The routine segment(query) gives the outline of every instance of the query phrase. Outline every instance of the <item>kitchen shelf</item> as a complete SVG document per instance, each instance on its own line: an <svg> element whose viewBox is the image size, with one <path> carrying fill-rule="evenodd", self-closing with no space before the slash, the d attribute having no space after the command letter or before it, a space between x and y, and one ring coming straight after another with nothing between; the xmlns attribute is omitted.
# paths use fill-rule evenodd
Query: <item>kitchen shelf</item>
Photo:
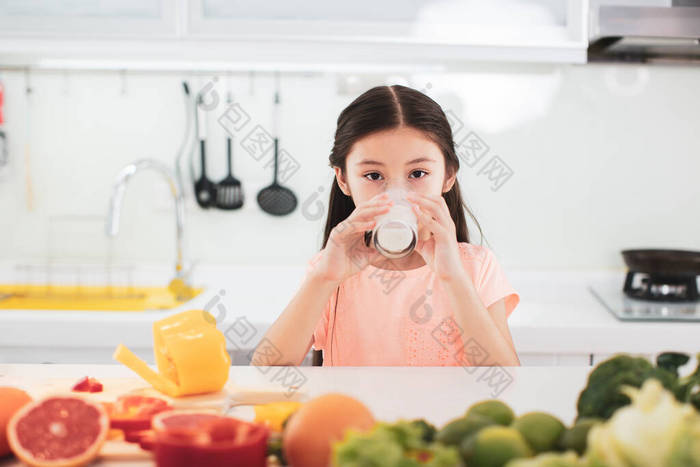
<svg viewBox="0 0 700 467"><path fill-rule="evenodd" d="M388 0L384 2L358 0L350 7L319 0L272 2L205 0L151 0L139 8L135 2L130 14L123 13L126 7L116 0L104 1L104 11L86 7L65 12L49 10L39 2L26 2L22 8L10 9L14 3L0 1L0 64L5 66L59 69L200 70L204 68L214 71L238 70L327 71L437 71L456 69L468 62L585 63L588 40L588 0L495 0L483 3L427 0Z"/></svg>

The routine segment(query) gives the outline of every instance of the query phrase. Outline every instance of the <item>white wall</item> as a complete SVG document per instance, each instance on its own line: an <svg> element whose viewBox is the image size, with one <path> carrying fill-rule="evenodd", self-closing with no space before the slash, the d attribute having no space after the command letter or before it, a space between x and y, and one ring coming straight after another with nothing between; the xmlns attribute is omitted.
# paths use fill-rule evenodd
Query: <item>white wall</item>
<svg viewBox="0 0 700 467"><path fill-rule="evenodd" d="M616 66L474 65L458 73L437 76L349 77L330 75L282 76L281 144L302 166L287 182L302 204L322 185L326 196L332 173L327 160L338 114L357 94L375 84L400 81L424 90L465 123L457 139L473 130L489 145L490 151L476 168L463 167L460 175L465 196L484 227L490 245L507 268L596 269L621 267L619 249L634 247L700 248L700 186L697 179L700 172L700 68ZM54 257L103 258L109 246L101 231L111 184L120 167L142 156L172 162L182 137L185 118L179 75L66 72L34 72L30 74L31 96L26 99L24 72L0 72L6 91L6 130L10 139L11 165L0 176L0 260ZM324 219L310 219L314 206L304 215L301 207L290 216L277 218L262 213L254 198L260 189L271 182L272 171L235 146L233 171L243 182L247 198L245 207L238 212L202 211L189 199L187 230L189 255L204 262L248 264L301 264L317 250ZM144 173L134 179L127 191L120 235L113 244L115 258L125 261L171 262L174 248L174 222L165 185L155 174ZM229 81L235 97L252 118L245 131L255 123L271 128L273 77L238 75L233 78L220 77L218 90L224 95ZM224 133L215 120L226 109L223 104L210 113L209 175L217 180L225 174ZM494 154L513 169L514 175L497 191L479 169ZM207 76L188 76L195 90L207 82ZM31 180L33 203L27 201L27 180Z"/></svg>

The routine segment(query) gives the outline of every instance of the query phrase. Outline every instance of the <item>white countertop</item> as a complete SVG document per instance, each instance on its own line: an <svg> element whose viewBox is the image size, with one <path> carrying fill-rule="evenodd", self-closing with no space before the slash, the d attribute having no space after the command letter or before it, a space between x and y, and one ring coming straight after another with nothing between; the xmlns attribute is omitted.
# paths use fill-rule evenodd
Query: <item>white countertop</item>
<svg viewBox="0 0 700 467"><path fill-rule="evenodd" d="M590 367L467 367L295 367L301 372L303 380L299 390L309 397L331 392L340 392L354 396L368 405L377 419L391 421L404 417L409 418L422 417L434 424L441 425L453 418L463 414L467 407L477 401L496 397L509 404L517 414L533 410L545 410L561 418L564 423L571 423L575 417L577 396L585 385ZM0 364L0 385L31 386L32 382L50 379L78 379L88 375L98 378L117 378L132 377L140 380L132 371L120 364ZM229 381L237 387L284 390L283 383L274 381L274 373L283 367L231 366ZM494 371L505 372L489 379L489 374L495 375Z"/></svg>
<svg viewBox="0 0 700 467"><path fill-rule="evenodd" d="M84 348L85 362L106 362L118 343L122 342L143 357L152 360L152 322L182 309L204 308L209 301L219 295L218 303L211 311L216 316L221 313L219 328L225 332L237 320L245 319L255 331L245 347L254 347L297 290L304 271L302 267L220 266L201 266L197 267L194 277L195 285L206 287L205 293L175 310L136 312L114 312L35 310L0 310L0 362L15 362L72 361L37 356ZM518 352L522 354L549 354L572 355L603 354L622 352L651 354L666 350L674 350L695 353L700 350L697 340L700 323L658 322L622 322L609 313L590 293L587 286L596 281L608 281L622 285L625 271L601 271L583 272L561 271L511 271L508 276L522 300L509 319L509 324ZM167 281L168 269L159 271L163 281Z"/></svg>
<svg viewBox="0 0 700 467"><path fill-rule="evenodd" d="M394 421L403 418L423 418L439 427L453 418L462 415L470 405L484 399L499 398L512 407L516 414L537 410L546 411L558 417L566 424L572 423L575 417L578 394L584 386L590 369L585 367L530 368L510 367L499 369L487 367L471 367L473 374L460 367L297 367L303 378L299 391L310 397L330 392L340 392L357 398L367 405L377 420ZM99 378L120 378L134 376L131 371L120 365L37 365L0 364L0 385L14 385L25 387L54 378L78 378L89 375ZM229 382L239 386L260 389L285 389L273 377L274 372L284 367L231 366ZM135 462L121 465L151 465L151 463ZM101 462L97 465L118 465L110 462ZM246 417L230 412L232 416ZM17 465L10 462L1 465ZM496 375L495 371L504 371Z"/></svg>

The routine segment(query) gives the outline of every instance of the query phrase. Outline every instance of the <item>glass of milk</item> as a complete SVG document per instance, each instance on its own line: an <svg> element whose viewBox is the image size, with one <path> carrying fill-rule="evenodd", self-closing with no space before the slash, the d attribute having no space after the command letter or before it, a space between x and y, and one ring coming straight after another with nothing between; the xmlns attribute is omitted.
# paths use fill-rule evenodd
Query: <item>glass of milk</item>
<svg viewBox="0 0 700 467"><path fill-rule="evenodd" d="M417 219L410 203L406 198L407 191L402 189L388 189L386 192L393 201L393 205L387 213L376 218L377 222L372 232L371 241L375 249L387 258L396 259L409 255L415 248L417 241Z"/></svg>

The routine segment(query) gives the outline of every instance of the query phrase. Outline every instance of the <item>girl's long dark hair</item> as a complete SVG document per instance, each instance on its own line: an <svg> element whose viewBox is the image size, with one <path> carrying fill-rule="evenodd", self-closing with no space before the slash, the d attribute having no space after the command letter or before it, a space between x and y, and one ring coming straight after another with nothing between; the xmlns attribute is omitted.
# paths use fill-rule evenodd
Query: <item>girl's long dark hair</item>
<svg viewBox="0 0 700 467"><path fill-rule="evenodd" d="M330 167L338 167L345 173L347 156L355 142L365 136L375 132L405 126L420 130L436 143L445 157L446 174L456 173L459 168L459 159L455 151L451 127L443 110L436 102L426 95L414 89L399 85L373 87L362 94L344 109L338 117L334 143L329 159ZM456 228L457 241L471 243L465 215L465 211L475 223L483 240L483 234L480 225L462 199L459 183L456 179L451 189L443 195ZM330 234L333 228L348 217L356 207L351 197L345 195L334 178L331 189L322 248L326 246Z"/></svg>

